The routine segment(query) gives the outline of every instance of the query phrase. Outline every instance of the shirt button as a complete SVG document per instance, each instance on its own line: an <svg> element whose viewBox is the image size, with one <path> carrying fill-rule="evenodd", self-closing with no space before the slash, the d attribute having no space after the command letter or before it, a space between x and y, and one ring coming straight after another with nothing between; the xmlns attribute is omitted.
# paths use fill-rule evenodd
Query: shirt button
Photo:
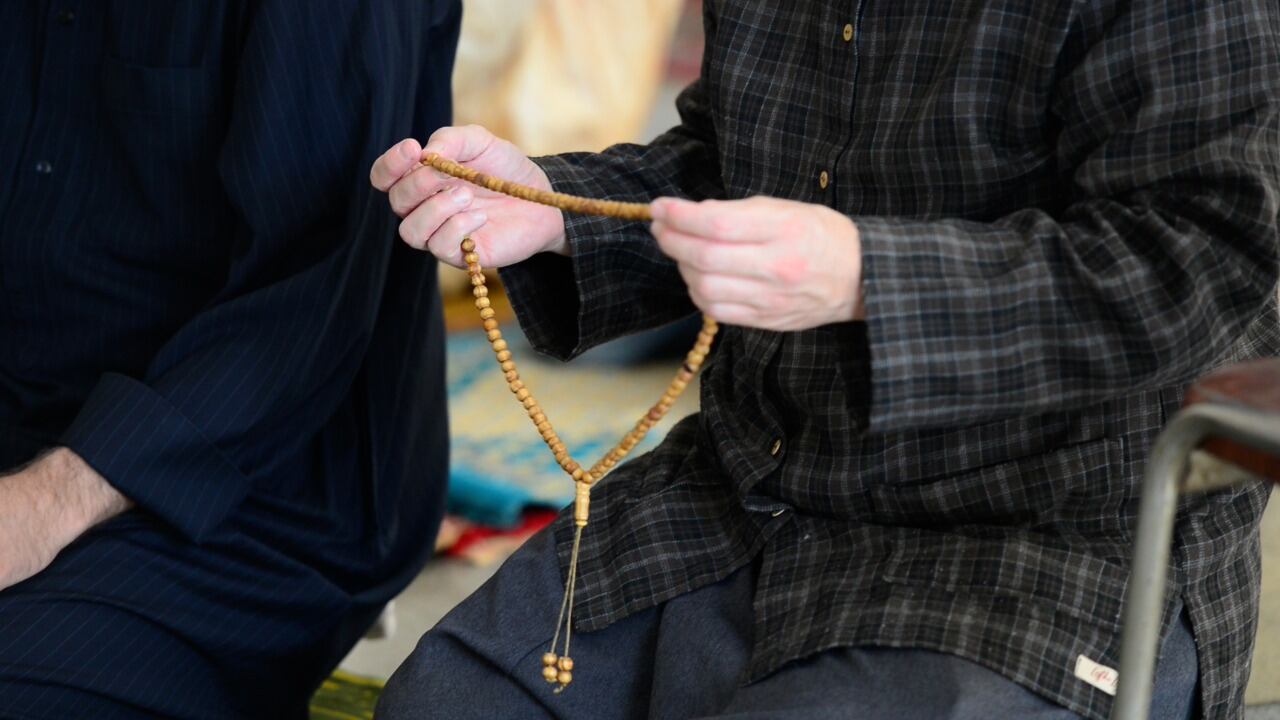
<svg viewBox="0 0 1280 720"><path fill-rule="evenodd" d="M68 26L74 23L76 16L74 11L68 10L62 10L57 15L57 20L61 25Z"/></svg>
<svg viewBox="0 0 1280 720"><path fill-rule="evenodd" d="M843 29L842 34L843 39L845 42L849 42L853 39L854 29L852 24L846 24Z"/></svg>
<svg viewBox="0 0 1280 720"><path fill-rule="evenodd" d="M39 160L34 164L34 169L37 174L48 175L53 172L53 166L48 160Z"/></svg>
<svg viewBox="0 0 1280 720"><path fill-rule="evenodd" d="M820 188L825 190L829 186L830 180L829 173L825 170L821 171L819 176L818 181Z"/></svg>
<svg viewBox="0 0 1280 720"><path fill-rule="evenodd" d="M771 456L777 456L781 449L782 445L782 441L779 437L779 439L775 439L771 446L769 451Z"/></svg>

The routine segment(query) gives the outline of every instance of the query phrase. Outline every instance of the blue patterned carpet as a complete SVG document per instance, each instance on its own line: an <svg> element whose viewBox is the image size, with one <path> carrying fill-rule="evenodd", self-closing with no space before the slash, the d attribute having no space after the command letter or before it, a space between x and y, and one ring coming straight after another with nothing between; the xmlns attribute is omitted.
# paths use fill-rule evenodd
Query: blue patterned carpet
<svg viewBox="0 0 1280 720"><path fill-rule="evenodd" d="M448 372L452 450L449 501L451 511L478 522L501 527L515 525L522 509L529 505L564 506L573 499L572 481L561 471L522 408L509 391L483 332L475 331L448 335ZM624 367L583 358L565 364L536 355L515 329L503 329L522 377L576 460L585 465L592 464L632 427L637 419L658 399L679 366L679 360L665 360ZM631 455L651 449L675 420L697 410L697 389L692 385L659 427Z"/></svg>

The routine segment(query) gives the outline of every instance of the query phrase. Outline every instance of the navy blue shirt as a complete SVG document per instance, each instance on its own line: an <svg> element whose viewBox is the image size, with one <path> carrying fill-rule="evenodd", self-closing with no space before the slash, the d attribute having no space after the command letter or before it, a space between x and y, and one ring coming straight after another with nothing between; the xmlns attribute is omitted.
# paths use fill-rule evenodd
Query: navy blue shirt
<svg viewBox="0 0 1280 720"><path fill-rule="evenodd" d="M197 543L222 533L247 533L308 562L348 588L366 590L408 571L428 551L442 504L447 449L442 330L432 261L397 242L395 219L367 179L376 156L403 136L424 136L450 119L449 84L460 9L456 0L339 0L23 2L0 2L0 356L0 470L29 460L44 447L67 445L150 515Z"/></svg>

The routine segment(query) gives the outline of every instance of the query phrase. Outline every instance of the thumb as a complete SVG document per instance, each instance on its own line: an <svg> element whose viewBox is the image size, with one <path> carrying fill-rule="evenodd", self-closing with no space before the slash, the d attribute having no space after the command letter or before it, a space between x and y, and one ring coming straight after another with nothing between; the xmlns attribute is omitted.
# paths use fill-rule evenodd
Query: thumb
<svg viewBox="0 0 1280 720"><path fill-rule="evenodd" d="M423 154L434 153L460 163L464 163L473 160L485 152L497 138L487 129L478 125L454 126L442 128L432 134L423 150Z"/></svg>

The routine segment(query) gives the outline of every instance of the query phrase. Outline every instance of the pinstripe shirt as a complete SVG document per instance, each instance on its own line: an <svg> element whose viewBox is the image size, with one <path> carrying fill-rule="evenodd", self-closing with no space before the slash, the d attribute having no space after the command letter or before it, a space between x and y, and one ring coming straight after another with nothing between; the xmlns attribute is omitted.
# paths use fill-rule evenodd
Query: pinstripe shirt
<svg viewBox="0 0 1280 720"><path fill-rule="evenodd" d="M410 133L426 134L449 120L448 84L460 6L454 0L381 2L289 0L52 2L0 2L0 379L0 471L29 460L43 447L67 445L149 515L188 540L240 542L244 535L306 566L369 604L383 602L417 573L443 505L447 441L443 380L443 328L435 292L435 265L395 243L395 220L367 181L367 168L383 148ZM330 619L298 618L322 631Z"/></svg>
<svg viewBox="0 0 1280 720"><path fill-rule="evenodd" d="M760 562L753 654L746 682L827 647L873 645L928 648L970 658L1089 718L1105 717L1112 698L1073 674L1079 656L1115 668L1139 474L1149 445L1190 379L1226 360L1277 353L1277 210L1280 205L1280 6L1263 0L1050 2L1015 0L803 2L785 4L707 0L704 21L707 43L701 77L679 97L682 124L648 144L540 159L556 190L636 202L663 195L731 199L763 194L822 204L848 214L861 230L867 321L787 333L725 327L702 381L702 413L679 422L658 449L622 466L597 489L585 540L575 619L587 631L724 577L747 562ZM694 309L677 273L641 225L579 217L568 222L571 259L538 256L505 273L524 329L539 349L567 358L603 340L686 315ZM1266 500L1262 486L1186 500L1179 522L1164 623L1185 605L1197 634L1206 717L1239 717L1248 674L1258 590L1257 522Z"/></svg>

